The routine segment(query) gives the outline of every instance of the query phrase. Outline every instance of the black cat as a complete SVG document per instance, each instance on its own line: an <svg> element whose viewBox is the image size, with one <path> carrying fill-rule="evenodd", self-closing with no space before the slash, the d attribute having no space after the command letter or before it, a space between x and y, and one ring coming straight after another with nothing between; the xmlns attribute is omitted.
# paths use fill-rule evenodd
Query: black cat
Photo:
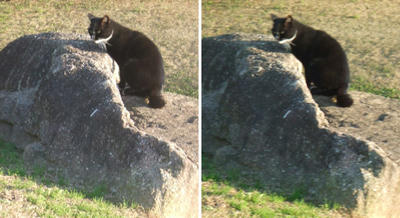
<svg viewBox="0 0 400 218"><path fill-rule="evenodd" d="M338 42L332 37L325 32L320 30L316 30L295 20L289 15L284 18L280 18L273 14L271 14L273 25L272 31L273 35L281 44L286 43L290 45L292 53L301 61L304 67L306 82L312 94L332 96L336 95L337 101L337 105L343 107L349 107L353 104L353 100L347 92L349 80L349 69L347 59L344 51Z"/></svg>
<svg viewBox="0 0 400 218"><path fill-rule="evenodd" d="M107 15L101 18L88 14L91 23L88 31L91 37L97 43L105 44L107 51L110 55L118 64L120 68L120 83L118 84L124 95L125 91L126 81L131 88L126 90L126 93L149 98L149 106L155 108L162 108L166 103L161 94L165 74L164 70L162 57L156 45L150 39L140 32L131 30L110 19Z"/></svg>

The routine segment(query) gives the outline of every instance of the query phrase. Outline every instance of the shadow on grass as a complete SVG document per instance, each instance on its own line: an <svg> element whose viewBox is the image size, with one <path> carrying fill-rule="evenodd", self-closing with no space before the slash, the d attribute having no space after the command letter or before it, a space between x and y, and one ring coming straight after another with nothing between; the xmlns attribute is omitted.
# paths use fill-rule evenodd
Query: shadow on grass
<svg viewBox="0 0 400 218"><path fill-rule="evenodd" d="M232 168L228 170L221 168L214 163L212 157L203 153L202 160L202 176L203 186L202 190L203 200L202 210L206 217L214 216L213 212L206 211L218 211L223 214L235 214L244 217L287 217L335 217L347 214L349 212L344 207L336 203L313 204L305 200L306 191L305 187L298 187L290 193L272 191L265 185L261 182L251 178L245 178L240 170L236 168ZM228 203L229 207L215 208L215 205L223 205ZM210 198L213 204L209 205Z"/></svg>
<svg viewBox="0 0 400 218"><path fill-rule="evenodd" d="M22 150L17 149L15 145L11 143L5 141L0 138L0 175L10 176L14 176L18 177L23 180L28 180L33 182L40 186L44 186L48 188L55 187L65 190L72 193L76 193L86 199L93 200L98 200L118 206L122 206L127 207L127 202L118 203L110 201L104 199L107 193L107 189L105 185L99 185L95 187L90 191L86 191L73 187L69 184L67 179L62 176L52 175L49 174L44 167L33 167L32 169L28 169L24 164L23 159L23 154ZM138 206L134 203L128 206L135 210Z"/></svg>
<svg viewBox="0 0 400 218"><path fill-rule="evenodd" d="M304 201L305 194L305 190L303 187L299 187L291 193L282 192L278 193L276 192L272 192L261 182L257 180L253 180L248 178L244 178L239 174L241 174L240 170L236 168L228 170L221 168L217 167L214 163L210 155L202 154L202 181L212 181L223 184L232 186L247 192L256 191L268 194L277 195L283 197L285 201L291 202L300 201ZM339 205L332 203L331 204L315 205L316 206L321 206L325 207L330 206L328 207L332 209L336 209L340 207Z"/></svg>

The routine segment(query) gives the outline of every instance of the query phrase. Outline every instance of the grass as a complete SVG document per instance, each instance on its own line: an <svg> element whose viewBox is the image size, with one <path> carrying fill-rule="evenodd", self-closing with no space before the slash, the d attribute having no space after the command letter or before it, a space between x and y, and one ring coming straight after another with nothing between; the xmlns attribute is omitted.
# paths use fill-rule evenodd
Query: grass
<svg viewBox="0 0 400 218"><path fill-rule="evenodd" d="M65 179L61 179L59 183L55 183L45 178L45 170L42 168L35 168L32 172L28 173L23 164L22 155L21 151L17 150L15 146L0 139L0 217L96 217L142 217L146 215L143 210L135 204L128 204L125 202L118 205L103 200L105 187L101 186L95 187L92 192L85 192L74 190L67 186Z"/></svg>
<svg viewBox="0 0 400 218"><path fill-rule="evenodd" d="M400 99L400 89L392 88L380 87L375 85L374 83L363 78L356 78L352 80L351 89L353 90L357 90L365 92L373 93L374 94L392 98L396 99Z"/></svg>
<svg viewBox="0 0 400 218"><path fill-rule="evenodd" d="M290 194L279 194L270 192L258 182L250 181L240 176L240 171L236 170L227 171L218 169L209 157L203 157L202 166L202 211L203 217L266 217L264 218L277 217L343 217L347 216L342 210L340 206L335 204L331 205L327 204L317 206L304 202L303 191L301 187Z"/></svg>
<svg viewBox="0 0 400 218"><path fill-rule="evenodd" d="M179 0L175 1L153 0L148 1L138 0L134 1L126 0L113 1L109 0L71 0L67 1L49 0L13 0L11 1L0 1L0 49L4 48L8 43L24 35L45 32L68 32L86 34L89 22L86 14L91 13L97 16L107 15L129 28L143 32L153 40L158 46L164 59L165 70L166 74L165 91L182 94L198 98L198 0Z"/></svg>
<svg viewBox="0 0 400 218"><path fill-rule="evenodd" d="M274 13L280 16L291 14L296 19L304 23L325 31L337 39L345 50L349 60L351 75L351 89L372 93L400 100L400 64L400 32L395 26L400 26L400 2L393 0L384 0L380 1L368 0L363 1L351 0L320 1L316 0L289 0L285 1L263 0L242 1L226 0L204 0L202 4L202 36L206 37L230 33L242 32L264 34L270 35L271 24L270 13Z"/></svg>

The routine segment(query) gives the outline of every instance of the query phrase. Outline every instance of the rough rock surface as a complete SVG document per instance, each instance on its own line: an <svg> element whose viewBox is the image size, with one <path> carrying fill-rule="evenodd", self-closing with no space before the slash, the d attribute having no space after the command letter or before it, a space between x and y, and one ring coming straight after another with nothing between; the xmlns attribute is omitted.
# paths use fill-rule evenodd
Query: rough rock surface
<svg viewBox="0 0 400 218"><path fill-rule="evenodd" d="M331 127L323 112L315 102L305 83L300 62L282 46L268 36L247 34L235 34L203 39L202 76L203 95L202 100L202 147L203 155L212 155L220 167L241 169L241 174L265 185L272 191L283 192L292 192L301 188L306 199L317 203L328 202L338 203L350 209L353 215L374 217L375 216L395 216L400 209L400 201L397 196L400 192L400 170L398 165L388 157L388 151L384 151L385 146L361 138L349 132L342 133L340 128ZM388 116L381 115L383 120ZM344 108L340 113L344 115ZM358 107L356 102L354 109Z"/></svg>
<svg viewBox="0 0 400 218"><path fill-rule="evenodd" d="M44 33L44 34L25 36L14 41L0 52L0 137L17 144L18 147L24 150L24 160L28 166L38 165L47 167L48 171L63 177L70 183L89 190L101 186L107 189L107 196L112 200L134 202L144 207L151 216L168 217L195 217L198 212L198 163L193 160L197 154L190 153L196 149L188 149L186 145L165 141L151 134L138 129L124 106L116 84L118 80L118 67L114 62L101 48L84 36L72 34ZM158 110L153 110L156 115Z"/></svg>

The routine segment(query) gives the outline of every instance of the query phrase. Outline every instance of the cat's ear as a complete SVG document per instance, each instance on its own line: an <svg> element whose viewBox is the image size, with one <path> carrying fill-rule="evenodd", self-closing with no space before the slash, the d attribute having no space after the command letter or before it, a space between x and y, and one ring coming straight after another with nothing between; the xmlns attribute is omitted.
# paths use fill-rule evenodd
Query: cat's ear
<svg viewBox="0 0 400 218"><path fill-rule="evenodd" d="M292 16L290 15L288 15L285 19L284 25L286 26L290 26L292 24L293 20Z"/></svg>
<svg viewBox="0 0 400 218"><path fill-rule="evenodd" d="M278 18L278 16L274 14L270 14L272 20L274 20Z"/></svg>
<svg viewBox="0 0 400 218"><path fill-rule="evenodd" d="M285 20L285 23L291 23L293 20L292 16L290 15L288 15Z"/></svg>
<svg viewBox="0 0 400 218"><path fill-rule="evenodd" d="M87 15L90 21L91 20L96 17L90 13L87 14L89 15Z"/></svg>
<svg viewBox="0 0 400 218"><path fill-rule="evenodd" d="M109 17L106 15L105 14L101 21L102 26L104 24L108 24L110 21Z"/></svg>

